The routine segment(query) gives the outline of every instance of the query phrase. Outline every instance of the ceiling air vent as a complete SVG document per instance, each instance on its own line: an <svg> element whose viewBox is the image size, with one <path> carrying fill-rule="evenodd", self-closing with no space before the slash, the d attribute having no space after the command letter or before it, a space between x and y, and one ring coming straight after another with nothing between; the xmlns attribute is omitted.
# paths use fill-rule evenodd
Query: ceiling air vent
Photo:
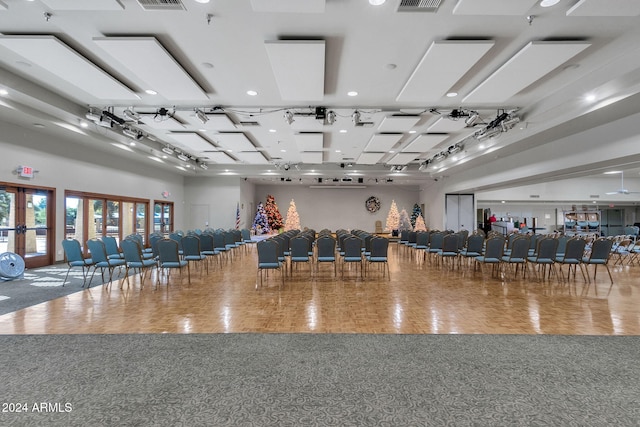
<svg viewBox="0 0 640 427"><path fill-rule="evenodd" d="M540 198L540 195L537 195L533 194L528 197L532 198Z"/></svg>
<svg viewBox="0 0 640 427"><path fill-rule="evenodd" d="M597 195L591 195L588 197L593 198L598 198L601 196Z"/></svg>
<svg viewBox="0 0 640 427"><path fill-rule="evenodd" d="M400 4L398 8L398 12L436 12L443 0L401 0Z"/></svg>
<svg viewBox="0 0 640 427"><path fill-rule="evenodd" d="M239 126L246 127L256 127L261 125L258 122L254 121L241 121L239 124Z"/></svg>
<svg viewBox="0 0 640 427"><path fill-rule="evenodd" d="M149 11L168 10L172 11L181 10L186 10L181 0L137 0L137 1L143 9Z"/></svg>

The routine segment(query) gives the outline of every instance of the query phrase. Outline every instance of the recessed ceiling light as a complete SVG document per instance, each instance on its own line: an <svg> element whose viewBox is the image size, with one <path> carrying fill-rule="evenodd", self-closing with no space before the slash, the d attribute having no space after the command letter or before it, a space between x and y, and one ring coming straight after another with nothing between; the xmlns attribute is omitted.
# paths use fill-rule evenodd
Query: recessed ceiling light
<svg viewBox="0 0 640 427"><path fill-rule="evenodd" d="M446 96L452 98L450 97L455 97L459 94L456 92L450 92L446 94Z"/></svg>
<svg viewBox="0 0 640 427"><path fill-rule="evenodd" d="M4 89L0 89L0 96L7 96L9 92L7 91L9 90Z"/></svg>
<svg viewBox="0 0 640 427"><path fill-rule="evenodd" d="M257 91L252 90L248 90L246 93L251 96L256 96L258 94Z"/></svg>
<svg viewBox="0 0 640 427"><path fill-rule="evenodd" d="M560 0L541 0L540 5L542 7L550 7L555 5L559 3Z"/></svg>
<svg viewBox="0 0 640 427"><path fill-rule="evenodd" d="M502 200L504 201L501 201L502 204L506 203L506 201Z"/></svg>
<svg viewBox="0 0 640 427"><path fill-rule="evenodd" d="M280 151L284 153L286 152L286 149L281 149Z"/></svg>
<svg viewBox="0 0 640 427"><path fill-rule="evenodd" d="M276 129L269 129L270 134L271 133L273 133L277 132Z"/></svg>
<svg viewBox="0 0 640 427"><path fill-rule="evenodd" d="M418 131L414 130L411 130L407 133L412 134L414 134Z"/></svg>
<svg viewBox="0 0 640 427"><path fill-rule="evenodd" d="M343 133L347 133L347 130L346 129L342 129L338 132Z"/></svg>
<svg viewBox="0 0 640 427"><path fill-rule="evenodd" d="M336 153L341 153L341 150L335 150Z"/></svg>
<svg viewBox="0 0 640 427"><path fill-rule="evenodd" d="M388 63L390 64L386 64L386 68L390 70L396 69L397 67L397 65L393 63Z"/></svg>
<svg viewBox="0 0 640 427"><path fill-rule="evenodd" d="M157 95L157 92L153 90L149 89L148 89L144 91L146 92L145 93L149 95Z"/></svg>
<svg viewBox="0 0 640 427"><path fill-rule="evenodd" d="M87 122L83 121L81 123L80 121L80 126L83 128L87 128L89 126Z"/></svg>
<svg viewBox="0 0 640 427"><path fill-rule="evenodd" d="M204 4L209 3L210 0L195 0L196 2Z"/></svg>
<svg viewBox="0 0 640 427"><path fill-rule="evenodd" d="M353 97L358 95L358 92L356 91L350 91L346 94L349 96Z"/></svg>
<svg viewBox="0 0 640 427"><path fill-rule="evenodd" d="M204 68L208 68L209 69L214 68L214 65L211 63L207 62L203 62L202 65Z"/></svg>
<svg viewBox="0 0 640 427"><path fill-rule="evenodd" d="M585 100L588 102L594 102L596 100L596 96L593 94L589 94L585 96Z"/></svg>
<svg viewBox="0 0 640 427"><path fill-rule="evenodd" d="M376 6L384 4L386 0L369 0L369 3L372 5Z"/></svg>
<svg viewBox="0 0 640 427"><path fill-rule="evenodd" d="M622 171L616 170L612 171L608 171L603 173L604 174L617 174L622 173Z"/></svg>

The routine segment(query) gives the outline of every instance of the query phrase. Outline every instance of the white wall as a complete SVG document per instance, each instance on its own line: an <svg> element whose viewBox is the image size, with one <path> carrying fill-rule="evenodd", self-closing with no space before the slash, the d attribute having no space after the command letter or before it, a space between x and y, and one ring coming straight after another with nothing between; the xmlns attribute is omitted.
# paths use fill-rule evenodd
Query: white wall
<svg viewBox="0 0 640 427"><path fill-rule="evenodd" d="M70 190L149 199L151 208L154 200L160 199L175 202L176 227L180 227L183 216L182 206L183 178L179 175L161 171L151 165L143 164L106 153L101 153L26 129L0 122L0 182L14 183L18 185L40 186L55 189L56 219L55 226L56 262L64 259L60 241L64 238L64 191ZM39 171L32 180L20 179L14 172L17 167L22 165L30 166ZM166 199L162 199L161 194L167 190L171 195ZM15 141L20 141L20 145L14 145Z"/></svg>
<svg viewBox="0 0 640 427"><path fill-rule="evenodd" d="M185 229L193 229L198 228L203 229L207 227L228 229L235 228L236 210L241 198L241 178L233 176L234 177L185 177L184 199L185 203Z"/></svg>
<svg viewBox="0 0 640 427"><path fill-rule="evenodd" d="M319 230L325 228L335 230L340 228L351 229L362 229L368 231L375 231L375 221L380 219L384 228L392 200L394 200L400 212L404 207L410 215L414 204L419 202L419 188L415 186L398 186L381 184L363 189L348 189L332 188L312 189L307 186L279 184L281 185L256 185L255 190L256 204L261 201L264 205L268 194L272 194L275 198L278 207L285 220L290 201L294 199L300 218L301 226ZM371 195L379 198L381 202L381 209L376 213L369 213L365 207L365 202Z"/></svg>

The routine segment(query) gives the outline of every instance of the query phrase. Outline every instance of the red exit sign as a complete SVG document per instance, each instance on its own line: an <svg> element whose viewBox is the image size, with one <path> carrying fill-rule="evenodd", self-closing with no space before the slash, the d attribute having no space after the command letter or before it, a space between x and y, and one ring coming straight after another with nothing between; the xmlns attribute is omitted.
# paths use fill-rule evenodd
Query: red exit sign
<svg viewBox="0 0 640 427"><path fill-rule="evenodd" d="M22 171L21 169L20 176L22 177L29 178L33 178L34 175L34 171L32 167L26 166L22 166Z"/></svg>

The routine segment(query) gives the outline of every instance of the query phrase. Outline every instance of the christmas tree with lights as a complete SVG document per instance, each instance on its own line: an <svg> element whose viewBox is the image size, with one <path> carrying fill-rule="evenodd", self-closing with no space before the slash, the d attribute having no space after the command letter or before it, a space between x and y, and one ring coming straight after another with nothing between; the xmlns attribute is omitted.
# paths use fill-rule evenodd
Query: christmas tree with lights
<svg viewBox="0 0 640 427"><path fill-rule="evenodd" d="M398 229L399 221L400 219L398 210L394 200L392 201L389 213L387 217L386 224L386 231L391 232Z"/></svg>
<svg viewBox="0 0 640 427"><path fill-rule="evenodd" d="M418 216L422 215L422 211L420 206L416 203L417 204L414 204L412 212L410 219L412 226L415 227L416 225L416 221L418 217Z"/></svg>
<svg viewBox="0 0 640 427"><path fill-rule="evenodd" d="M419 214L415 222L414 231L427 231L426 225L424 220L422 216L422 214Z"/></svg>
<svg viewBox="0 0 640 427"><path fill-rule="evenodd" d="M407 209L402 209L401 213L400 211L400 216L398 229L401 231L405 230L412 231L413 229L412 224L411 226L410 218L406 210Z"/></svg>
<svg viewBox="0 0 640 427"><path fill-rule="evenodd" d="M296 230L300 230L300 220L294 200L292 199L289 206L284 227L284 231Z"/></svg>
<svg viewBox="0 0 640 427"><path fill-rule="evenodd" d="M264 208L265 209L270 229L275 231L280 230L283 226L283 220L282 216L279 211L273 195L267 195L266 204Z"/></svg>
<svg viewBox="0 0 640 427"><path fill-rule="evenodd" d="M265 234L270 232L267 216L265 209L262 203L260 202L257 208L257 212L253 223L252 228L255 232L256 235Z"/></svg>

